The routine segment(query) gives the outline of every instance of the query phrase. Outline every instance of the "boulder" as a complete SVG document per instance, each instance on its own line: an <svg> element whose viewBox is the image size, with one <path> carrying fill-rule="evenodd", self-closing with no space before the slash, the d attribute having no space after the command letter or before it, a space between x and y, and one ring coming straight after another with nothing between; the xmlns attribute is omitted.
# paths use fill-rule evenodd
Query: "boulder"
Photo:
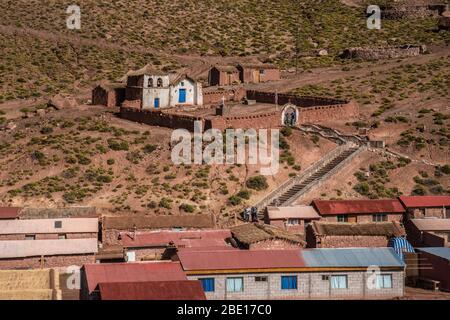
<svg viewBox="0 0 450 320"><path fill-rule="evenodd" d="M68 108L74 108L78 106L78 104L74 98L70 97L66 97L60 94L57 95L55 95L52 99L51 98L47 104L50 107L52 107L58 110Z"/></svg>

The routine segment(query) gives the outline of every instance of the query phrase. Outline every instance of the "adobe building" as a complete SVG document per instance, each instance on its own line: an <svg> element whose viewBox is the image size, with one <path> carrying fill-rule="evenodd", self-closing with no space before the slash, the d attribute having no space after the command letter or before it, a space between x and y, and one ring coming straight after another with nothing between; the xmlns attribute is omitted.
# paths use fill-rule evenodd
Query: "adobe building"
<svg viewBox="0 0 450 320"><path fill-rule="evenodd" d="M241 83L259 83L271 81L275 81L280 80L280 72L277 66L270 64L255 64L241 63L236 66L239 72L239 78Z"/></svg>
<svg viewBox="0 0 450 320"><path fill-rule="evenodd" d="M125 90L125 100L123 105L127 107L132 107L144 110L153 110L162 108L166 108L178 106L203 106L203 96L201 83L184 74L173 72L169 73L153 69L148 65L139 70L131 72L127 74L127 84Z"/></svg>
<svg viewBox="0 0 450 320"><path fill-rule="evenodd" d="M313 221L320 220L321 217L314 208L313 206L297 205L296 206L282 207L275 207L269 206L266 208L265 219L265 223L272 225L282 228L292 233L305 234L305 227Z"/></svg>
<svg viewBox="0 0 450 320"><path fill-rule="evenodd" d="M430 280L437 281L439 289L443 291L450 291L450 248L446 247L431 247L427 248L418 248L419 256L420 256L419 263L422 268L419 269L419 277Z"/></svg>
<svg viewBox="0 0 450 320"><path fill-rule="evenodd" d="M246 250L204 251L180 250L177 255L183 269L188 279L201 281L207 300L256 300L279 299L389 299L404 296L404 264L392 248L345 248L341 249L270 250ZM376 276L373 288L367 288L368 277L372 275L367 271L369 266L377 265L382 273Z"/></svg>
<svg viewBox="0 0 450 320"><path fill-rule="evenodd" d="M120 241L123 248L128 262L168 259L180 248L186 248L233 249L228 241L231 236L230 231L224 229L210 230L206 229L204 230L196 230L174 231L170 230L142 232L124 232L120 233Z"/></svg>
<svg viewBox="0 0 450 320"><path fill-rule="evenodd" d="M405 227L407 231L408 241L415 247L450 247L450 219L423 218L425 219L410 219L405 222Z"/></svg>
<svg viewBox="0 0 450 320"><path fill-rule="evenodd" d="M176 231L202 229L213 229L215 226L214 217L210 214L185 214L183 215L170 215L148 216L104 216L102 219L102 241L104 247L121 245L120 234L124 232L144 232L160 230L174 230Z"/></svg>
<svg viewBox="0 0 450 320"><path fill-rule="evenodd" d="M406 235L403 227L397 222L357 223L314 221L307 227L306 238L308 248L333 248L356 247L387 247L392 238L403 237Z"/></svg>
<svg viewBox="0 0 450 320"><path fill-rule="evenodd" d="M271 225L255 223L248 223L237 226L231 228L231 232L234 240L239 248L243 249L258 250L263 249L267 250L278 249L293 249L305 247L306 242L298 236L283 229Z"/></svg>
<svg viewBox="0 0 450 320"><path fill-rule="evenodd" d="M405 210L401 203L396 199L381 199L379 200L313 200L312 205L323 219L323 220L331 222L347 222L354 223L358 222L362 223L373 222L381 222L402 221Z"/></svg>
<svg viewBox="0 0 450 320"><path fill-rule="evenodd" d="M239 70L234 66L224 66L216 65L209 70L208 77L208 82L209 86L224 86L235 85L240 83L240 77Z"/></svg>
<svg viewBox="0 0 450 320"><path fill-rule="evenodd" d="M399 199L402 204L406 209L407 215L405 216L409 219L434 218L445 219L450 219L450 196L400 196Z"/></svg>
<svg viewBox="0 0 450 320"><path fill-rule="evenodd" d="M101 105L109 107L113 107L120 106L125 99L125 83L106 83L104 82L99 84L93 89L92 94L92 105Z"/></svg>

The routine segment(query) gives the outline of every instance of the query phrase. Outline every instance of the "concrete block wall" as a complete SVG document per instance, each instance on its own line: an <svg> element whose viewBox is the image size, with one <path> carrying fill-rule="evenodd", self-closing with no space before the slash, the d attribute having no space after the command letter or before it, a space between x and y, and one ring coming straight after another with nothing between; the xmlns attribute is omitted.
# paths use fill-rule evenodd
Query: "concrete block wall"
<svg viewBox="0 0 450 320"><path fill-rule="evenodd" d="M194 280L205 278L215 278L215 292L205 292L207 300L229 300L233 299L240 300L279 299L385 299L389 299L403 296L404 292L404 271L382 271L381 274L392 274L392 288L388 289L369 289L367 284L370 274L364 271L350 271L348 272L324 272L280 273L267 273L214 275L189 275L187 279ZM243 292L226 292L226 279L231 277L243 277ZM347 289L331 289L331 275L347 275ZM285 290L281 289L281 276L288 275L297 276L297 289L293 289ZM263 276L267 277L267 282L255 281L255 277L261 277Z"/></svg>

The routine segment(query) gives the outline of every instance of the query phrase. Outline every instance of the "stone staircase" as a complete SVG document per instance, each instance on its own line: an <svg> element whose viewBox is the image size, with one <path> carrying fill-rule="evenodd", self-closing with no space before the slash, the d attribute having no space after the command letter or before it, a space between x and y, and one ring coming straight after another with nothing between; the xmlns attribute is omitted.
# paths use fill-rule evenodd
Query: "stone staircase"
<svg viewBox="0 0 450 320"><path fill-rule="evenodd" d="M267 206L289 206L299 197L314 187L318 186L323 181L335 173L365 148L357 144L351 143L346 143L336 148L316 162L300 174L288 180L256 204L255 205L260 213L259 219L263 219L264 213L263 209Z"/></svg>

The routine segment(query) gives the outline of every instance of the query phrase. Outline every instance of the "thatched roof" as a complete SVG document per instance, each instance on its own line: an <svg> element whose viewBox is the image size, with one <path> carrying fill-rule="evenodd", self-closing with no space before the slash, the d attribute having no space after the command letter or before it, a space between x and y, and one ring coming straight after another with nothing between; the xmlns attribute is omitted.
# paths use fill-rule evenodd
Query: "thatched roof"
<svg viewBox="0 0 450 320"><path fill-rule="evenodd" d="M321 236L384 236L388 237L405 235L405 231L403 227L397 222L388 222L366 223L344 223L324 222L314 221L312 226L315 234Z"/></svg>
<svg viewBox="0 0 450 320"><path fill-rule="evenodd" d="M105 216L103 219L103 229L133 230L134 228L139 229L155 229L174 228L178 227L185 228L214 228L214 223L213 216L209 214L190 214L188 215L170 215L148 216Z"/></svg>
<svg viewBox="0 0 450 320"><path fill-rule="evenodd" d="M234 238L238 240L242 244L248 245L262 241L274 239L279 239L297 243L306 244L300 237L285 230L271 225L254 223L247 223L231 228L231 232Z"/></svg>

